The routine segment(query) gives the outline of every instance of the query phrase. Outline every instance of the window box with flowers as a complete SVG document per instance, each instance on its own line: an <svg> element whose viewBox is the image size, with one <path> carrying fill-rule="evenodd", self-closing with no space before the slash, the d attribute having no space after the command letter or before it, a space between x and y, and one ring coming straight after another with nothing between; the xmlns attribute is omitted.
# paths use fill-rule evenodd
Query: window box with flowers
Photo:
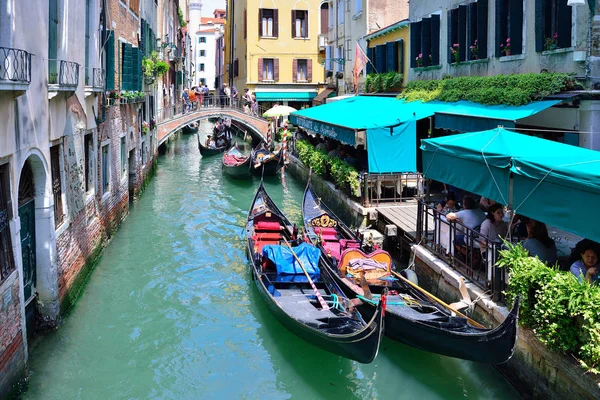
<svg viewBox="0 0 600 400"><path fill-rule="evenodd" d="M471 60L477 60L478 58L478 41L476 38L472 46L470 46Z"/></svg>
<svg viewBox="0 0 600 400"><path fill-rule="evenodd" d="M454 60L454 63L460 63L460 45L458 44L453 44L450 48L451 55L453 60Z"/></svg>
<svg viewBox="0 0 600 400"><path fill-rule="evenodd" d="M544 41L544 51L549 51L556 50L558 47L558 32L555 32L553 36L551 37L546 37Z"/></svg>
<svg viewBox="0 0 600 400"><path fill-rule="evenodd" d="M423 65L423 57L421 52L416 58L416 63L418 68L422 67Z"/></svg>
<svg viewBox="0 0 600 400"><path fill-rule="evenodd" d="M511 39L509 38L507 38L505 42L500 44L501 52L503 52L505 56L510 56L511 54Z"/></svg>
<svg viewBox="0 0 600 400"><path fill-rule="evenodd" d="M148 122L144 121L142 123L142 130L143 134L147 134L149 132L150 128L150 124Z"/></svg>

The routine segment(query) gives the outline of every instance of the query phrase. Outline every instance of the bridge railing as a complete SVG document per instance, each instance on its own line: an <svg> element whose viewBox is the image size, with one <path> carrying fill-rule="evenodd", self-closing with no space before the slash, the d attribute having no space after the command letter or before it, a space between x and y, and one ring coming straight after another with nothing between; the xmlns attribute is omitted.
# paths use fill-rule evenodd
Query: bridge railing
<svg viewBox="0 0 600 400"><path fill-rule="evenodd" d="M184 115L185 113L197 111L205 109L226 109L235 110L264 120L263 113L268 109L255 103L254 106L242 99L215 95L210 95L206 96L198 97L195 102L190 102L191 106L186 106L184 111L183 102L180 100L172 105L159 109L158 108L157 123L163 123L180 116Z"/></svg>

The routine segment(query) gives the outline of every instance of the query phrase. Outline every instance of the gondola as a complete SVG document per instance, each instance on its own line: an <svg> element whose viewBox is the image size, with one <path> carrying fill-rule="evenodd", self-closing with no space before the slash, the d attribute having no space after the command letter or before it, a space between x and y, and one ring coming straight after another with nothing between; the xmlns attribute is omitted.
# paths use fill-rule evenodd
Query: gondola
<svg viewBox="0 0 600 400"><path fill-rule="evenodd" d="M252 169L255 174L268 176L269 175L274 175L283 167L283 147L279 149L279 151L275 153L270 151L264 142L262 142L252 151Z"/></svg>
<svg viewBox="0 0 600 400"><path fill-rule="evenodd" d="M199 128L199 123L197 122L193 122L191 123L186 125L182 127L182 133L187 134L195 133L198 132Z"/></svg>
<svg viewBox="0 0 600 400"><path fill-rule="evenodd" d="M375 295L385 288L389 290L385 322L387 336L402 343L431 352L462 359L494 364L506 362L512 356L516 341L519 298L515 302L507 318L493 330L474 326L465 318L451 314L447 309L402 280L398 280L391 274L393 263L390 254L382 250L375 250L365 255L363 244L358 238L314 193L309 182L306 188L302 207L304 224L308 233L305 238L316 241L322 252L323 265L349 298L355 298L364 294L357 281L364 272L370 291ZM375 312L375 305L363 297L363 303L357 307L366 319Z"/></svg>
<svg viewBox="0 0 600 400"><path fill-rule="evenodd" d="M250 169L252 160L251 155L244 155L239 149L236 142L228 151L224 153L222 161L223 171L232 177L238 179L243 179L251 177L251 173Z"/></svg>
<svg viewBox="0 0 600 400"><path fill-rule="evenodd" d="M198 136L198 144L199 150L201 154L203 157L210 156L222 153L224 152L231 147L231 143L229 142L227 143L223 146L219 147L215 147L211 146L209 147L205 146L199 134Z"/></svg>
<svg viewBox="0 0 600 400"><path fill-rule="evenodd" d="M269 197L261 182L249 211L246 225L247 245L246 252L252 272L252 277L270 310L285 327L303 339L312 344L335 354L363 363L370 363L376 357L383 332L383 318L385 301L381 301L374 311L370 319L367 323L357 310L348 311L349 300L332 278L319 267L320 251L314 246L295 239L295 228ZM301 242L298 246L288 248L296 243ZM296 263L295 257L303 261Z"/></svg>

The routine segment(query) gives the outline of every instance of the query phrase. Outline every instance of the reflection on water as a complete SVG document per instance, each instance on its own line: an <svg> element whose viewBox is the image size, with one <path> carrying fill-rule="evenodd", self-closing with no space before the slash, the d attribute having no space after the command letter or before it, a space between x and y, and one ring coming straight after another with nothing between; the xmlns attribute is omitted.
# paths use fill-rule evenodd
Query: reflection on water
<svg viewBox="0 0 600 400"><path fill-rule="evenodd" d="M464 397L478 399L519 397L492 367L430 354L385 339L375 363L363 365L338 357L304 342L281 326L270 312L251 279L241 236L248 208L260 180L240 181L222 176L220 156L202 158L198 152L196 135L185 135L170 143L166 155L160 158L157 174L104 253L81 298L60 328L33 346L30 359L31 377L26 398L61 399L163 398L176 399L248 399L415 398L438 399ZM303 187L290 176L265 178L266 190L292 221L299 223Z"/></svg>

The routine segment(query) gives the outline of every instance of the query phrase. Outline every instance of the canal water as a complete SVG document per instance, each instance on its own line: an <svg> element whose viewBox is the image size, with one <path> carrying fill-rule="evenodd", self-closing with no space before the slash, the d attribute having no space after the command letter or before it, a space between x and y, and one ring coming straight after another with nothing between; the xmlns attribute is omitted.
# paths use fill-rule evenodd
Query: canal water
<svg viewBox="0 0 600 400"><path fill-rule="evenodd" d="M384 339L378 356L372 364L364 365L333 355L310 345L283 328L270 313L253 283L246 261L241 235L247 211L259 181L235 181L222 175L220 157L202 158L198 152L196 135L188 135L171 142L166 155L160 157L157 173L103 254L80 298L58 330L37 341L31 348L29 389L23 394L26 399L325 399L504 399L519 398L518 393L490 366L435 355ZM267 178L265 184L269 193L293 221L300 222L303 187L289 176Z"/></svg>

